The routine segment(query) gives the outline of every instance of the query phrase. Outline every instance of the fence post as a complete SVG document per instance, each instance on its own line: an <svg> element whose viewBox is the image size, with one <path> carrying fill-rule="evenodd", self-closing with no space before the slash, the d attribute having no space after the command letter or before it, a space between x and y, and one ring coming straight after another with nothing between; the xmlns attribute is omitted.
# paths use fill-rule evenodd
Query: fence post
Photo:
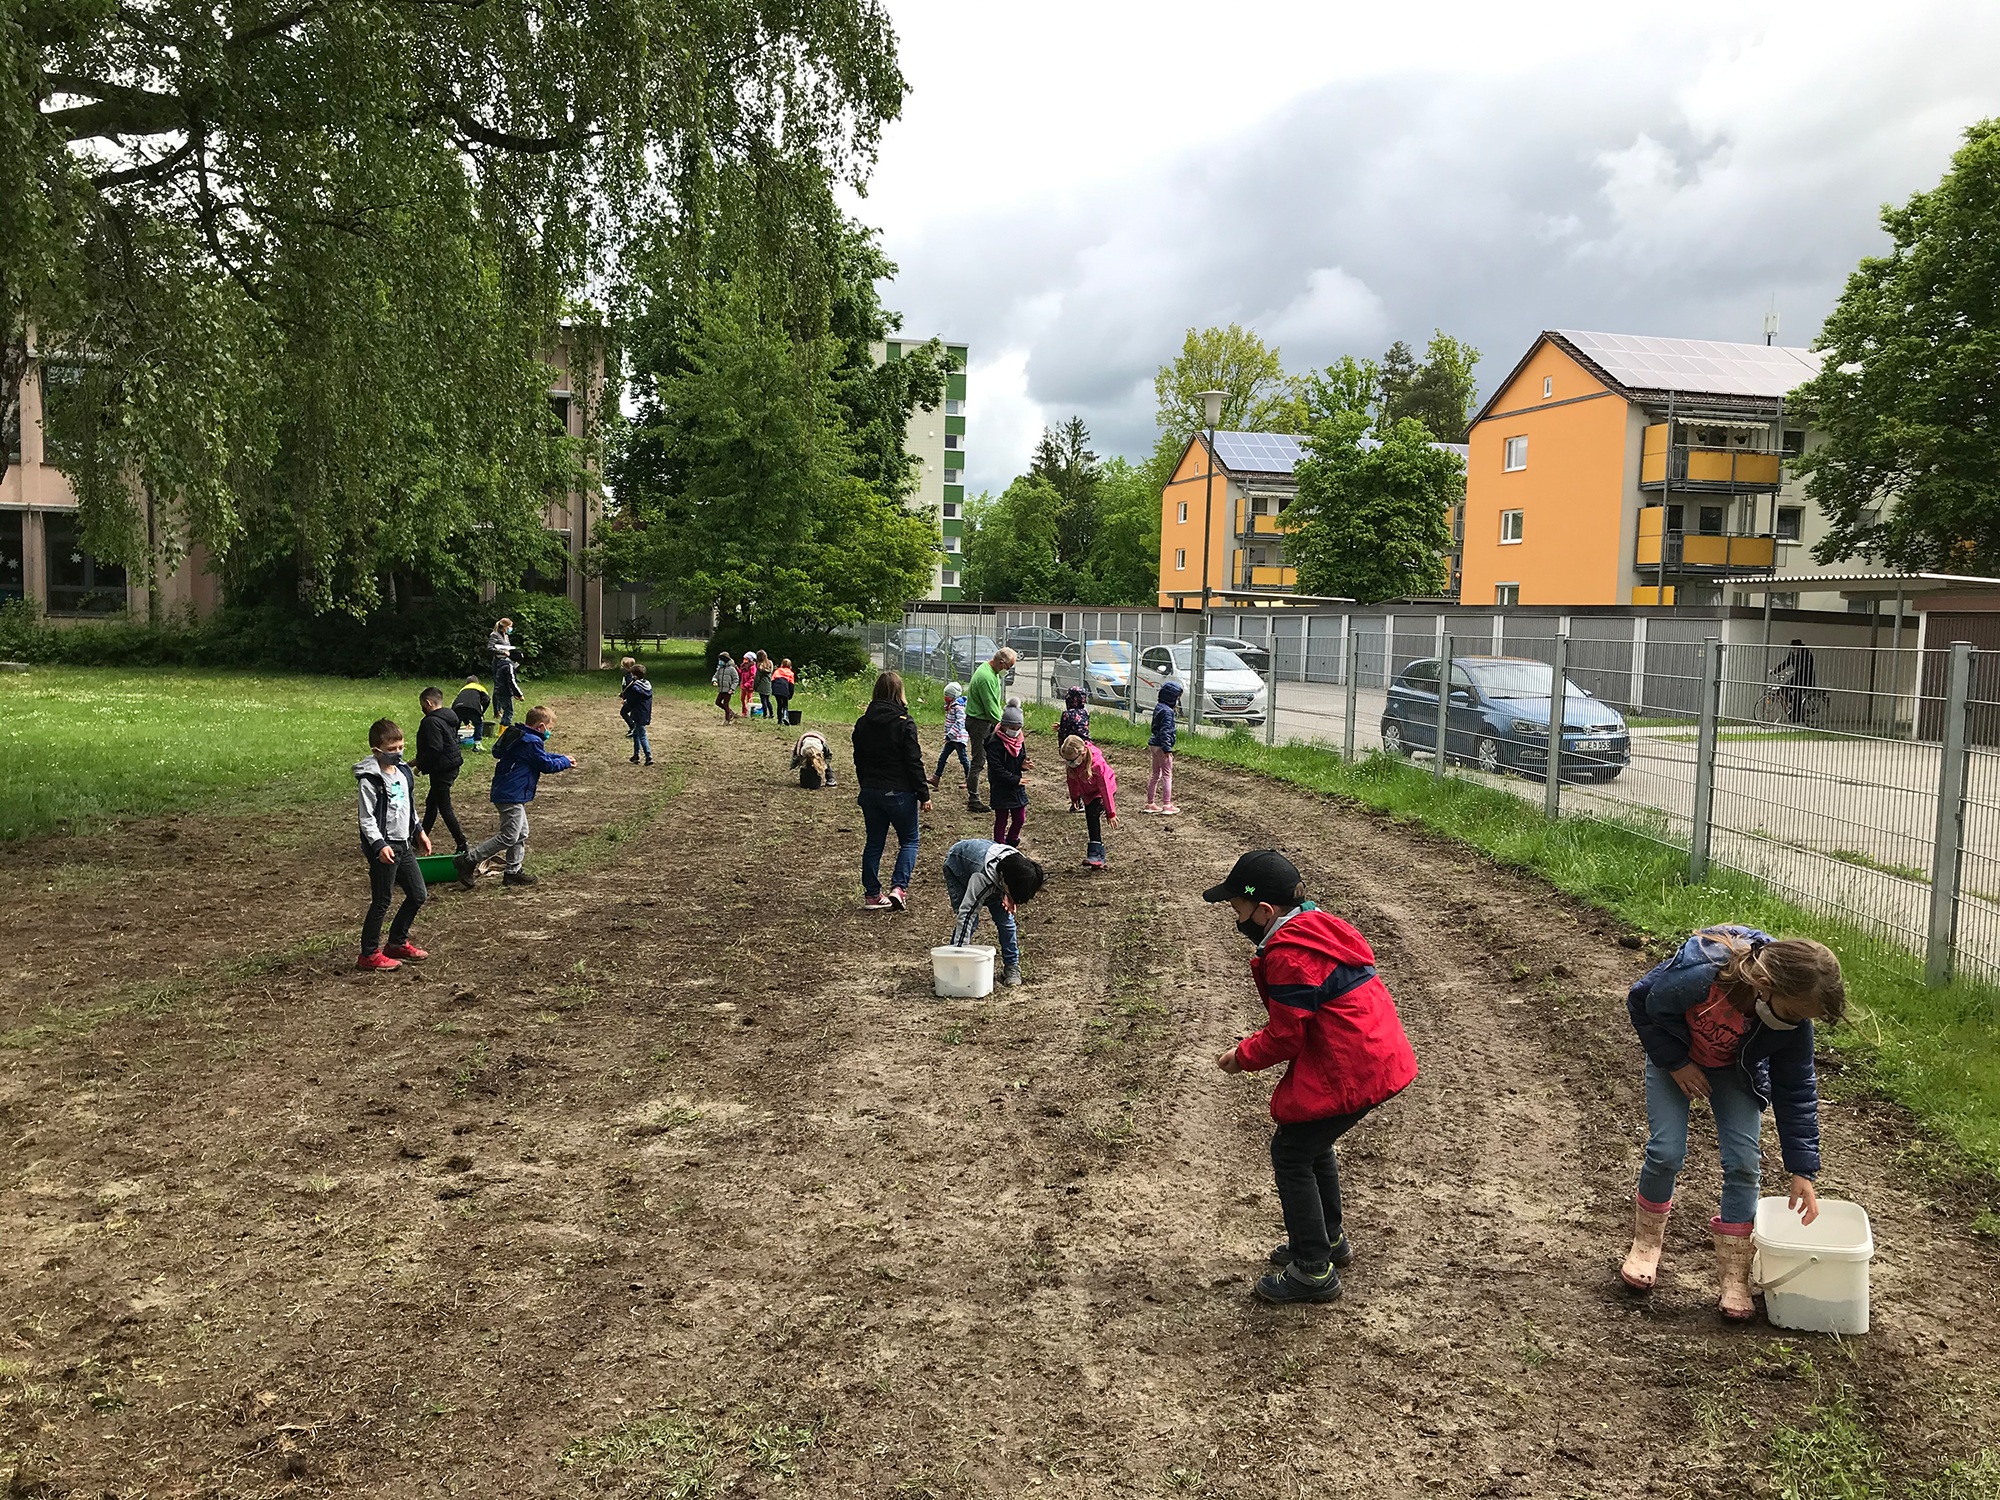
<svg viewBox="0 0 2000 1500"><path fill-rule="evenodd" d="M1451 635L1440 630L1437 635L1438 645L1438 698L1435 727L1434 780L1442 780L1445 775L1448 758L1448 716L1450 703L1451 671L1454 643Z"/></svg>
<svg viewBox="0 0 2000 1500"><path fill-rule="evenodd" d="M1566 712L1566 685L1565 681L1568 638L1566 634L1559 634L1555 637L1547 745L1547 762L1545 776L1544 809L1546 819L1554 820L1560 815L1560 761Z"/></svg>
<svg viewBox="0 0 2000 1500"><path fill-rule="evenodd" d="M1358 654L1357 634L1352 628L1350 615L1343 629L1343 672L1345 687L1344 745L1343 754L1345 760L1350 763L1355 759L1357 700Z"/></svg>
<svg viewBox="0 0 2000 1500"><path fill-rule="evenodd" d="M1268 746L1274 746L1277 720L1279 674L1276 655L1272 654L1267 673L1267 696L1265 730L1265 741Z"/></svg>
<svg viewBox="0 0 2000 1500"><path fill-rule="evenodd" d="M1947 695L1941 732L1941 751L1927 935L1925 975L1928 985L1944 985L1953 975L1968 759L1967 728L1971 645L1965 641L1952 642L1948 662Z"/></svg>
<svg viewBox="0 0 2000 1500"><path fill-rule="evenodd" d="M1301 615L1301 662L1299 680L1302 684L1308 680L1308 669L1310 653L1312 616L1310 612ZM1274 675L1276 662L1274 657L1273 665Z"/></svg>
<svg viewBox="0 0 2000 1500"><path fill-rule="evenodd" d="M1191 730L1199 731L1202 721L1205 690L1205 660L1208 637L1208 615L1204 613L1193 640L1190 675L1191 681L1190 695L1194 698L1190 721Z"/></svg>
<svg viewBox="0 0 2000 1500"><path fill-rule="evenodd" d="M1699 709L1699 728L1691 827L1689 879L1697 883L1705 879L1709 863L1714 768L1721 679L1720 674L1722 643L1718 637L1707 637L1703 649L1703 679Z"/></svg>

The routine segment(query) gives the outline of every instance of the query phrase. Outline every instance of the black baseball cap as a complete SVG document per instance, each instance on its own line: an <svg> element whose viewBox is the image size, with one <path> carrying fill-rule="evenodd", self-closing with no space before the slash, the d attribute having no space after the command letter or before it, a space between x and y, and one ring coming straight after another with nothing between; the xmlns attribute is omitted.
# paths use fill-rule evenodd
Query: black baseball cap
<svg viewBox="0 0 2000 1500"><path fill-rule="evenodd" d="M1216 903L1239 897L1288 909L1299 897L1303 882L1298 868L1281 852L1270 849L1259 849L1246 852L1238 858L1225 880L1203 892L1205 902Z"/></svg>

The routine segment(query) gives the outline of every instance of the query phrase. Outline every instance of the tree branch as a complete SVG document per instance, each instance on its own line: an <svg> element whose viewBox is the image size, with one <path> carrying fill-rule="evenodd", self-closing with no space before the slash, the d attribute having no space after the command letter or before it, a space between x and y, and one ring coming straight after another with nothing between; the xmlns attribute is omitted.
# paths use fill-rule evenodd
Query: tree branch
<svg viewBox="0 0 2000 1500"><path fill-rule="evenodd" d="M234 33L222 43L224 50L239 50L288 31L320 12L322 7L317 0L308 0L308 2L243 31Z"/></svg>
<svg viewBox="0 0 2000 1500"><path fill-rule="evenodd" d="M42 121L53 127L64 141L128 135L155 135L187 127L188 105L182 97L118 85L70 74L52 73L44 76L49 93L84 96L94 102L43 113Z"/></svg>
<svg viewBox="0 0 2000 1500"><path fill-rule="evenodd" d="M579 148L600 134L586 122L574 124L558 135L541 137L530 137L499 130L486 125L450 101L433 101L430 107L457 127L460 134L468 141L517 155L544 155Z"/></svg>
<svg viewBox="0 0 2000 1500"><path fill-rule="evenodd" d="M99 174L91 179L92 186L100 190L142 181L153 181L172 174L195 148L195 139L192 135L181 146L158 160L137 166Z"/></svg>

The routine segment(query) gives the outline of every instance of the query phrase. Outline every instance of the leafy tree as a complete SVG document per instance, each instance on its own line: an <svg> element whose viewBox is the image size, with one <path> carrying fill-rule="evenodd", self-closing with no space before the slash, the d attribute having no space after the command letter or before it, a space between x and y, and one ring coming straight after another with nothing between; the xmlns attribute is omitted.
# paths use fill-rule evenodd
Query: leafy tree
<svg viewBox="0 0 2000 1500"><path fill-rule="evenodd" d="M1063 504L1061 495L1046 479L1032 473L1017 477L998 498L984 492L966 507L963 588L967 597L989 600L1049 600L1056 592L1061 569L1058 551Z"/></svg>
<svg viewBox="0 0 2000 1500"><path fill-rule="evenodd" d="M1379 398L1383 379L1382 366L1371 360L1358 360L1349 355L1321 370L1308 372L1292 381L1292 395L1299 419L1298 431L1315 431L1333 418L1351 412L1372 415Z"/></svg>
<svg viewBox="0 0 2000 1500"><path fill-rule="evenodd" d="M1066 571L1079 571L1085 564L1096 538L1100 460L1088 447L1090 435L1081 418L1074 416L1059 427L1045 430L1031 461L1030 473L1047 481L1061 499L1057 548L1058 561ZM1060 599L1065 603L1073 594L1065 592Z"/></svg>
<svg viewBox="0 0 2000 1500"><path fill-rule="evenodd" d="M1406 342L1397 339L1385 352L1378 366L1378 393L1377 400L1378 424L1391 426L1408 412L1409 392L1417 371L1416 359Z"/></svg>
<svg viewBox="0 0 2000 1500"><path fill-rule="evenodd" d="M1150 469L1117 457L1102 465L1098 486L1098 528L1077 602L1101 606L1151 604L1157 600L1162 516L1161 485L1154 483Z"/></svg>
<svg viewBox="0 0 2000 1500"><path fill-rule="evenodd" d="M1260 431L1286 430L1290 406L1279 349L1267 347L1255 333L1233 323L1226 328L1188 329L1180 355L1155 373L1156 423L1162 434L1161 444L1179 449L1207 424L1199 392L1218 389L1225 392L1219 430Z"/></svg>
<svg viewBox="0 0 2000 1500"><path fill-rule="evenodd" d="M1304 593L1350 597L1369 605L1389 598L1440 593L1449 583L1450 512L1464 497L1464 463L1456 454L1435 447L1431 432L1415 419L1403 419L1376 444L1363 446L1369 424L1364 413L1350 411L1336 416L1309 436L1309 454L1296 469L1298 492L1286 511L1295 528L1286 538L1286 551Z"/></svg>
<svg viewBox="0 0 2000 1500"><path fill-rule="evenodd" d="M1477 387L1474 371L1481 357L1477 349L1436 329L1420 366L1414 362L1407 345L1398 340L1384 356L1380 369L1380 406L1378 424L1385 434L1406 417L1422 422L1438 442L1464 443L1476 405Z"/></svg>
<svg viewBox="0 0 2000 1500"><path fill-rule="evenodd" d="M396 567L446 582L506 578L534 560L546 487L574 474L575 458L550 422L536 353L561 319L602 320L577 299L648 235L707 265L748 259L800 286L825 285L836 178L861 179L904 88L885 11L871 0L804 0L778 7L723 0L582 0L554 7L517 0L298 0L264 9L173 0L30 0L0 12L0 383L11 390L36 350L77 366L74 466L92 550L146 570L137 495L165 557L205 541L243 577L286 577L315 608L369 609ZM718 237L739 247L729 258L706 253Z"/></svg>
<svg viewBox="0 0 2000 1500"><path fill-rule="evenodd" d="M907 426L914 409L934 410L943 399L948 361L942 342L932 339L919 346L904 345L900 359L877 363L870 347L901 330L901 317L882 304L878 286L894 278L899 268L881 252L876 231L850 221L843 225L836 247L832 296L828 308L828 325L842 352L834 377L836 394L855 447L854 473L883 495L905 501L920 483L919 460L906 451Z"/></svg>
<svg viewBox="0 0 2000 1500"><path fill-rule="evenodd" d="M1830 525L1813 552L1820 564L1867 556L1901 569L1990 574L2000 565L2000 265L2000 120L1974 124L1938 187L1882 214L1893 250L1861 261L1814 346L1826 356L1820 373L1796 392L1826 437L1794 464Z"/></svg>

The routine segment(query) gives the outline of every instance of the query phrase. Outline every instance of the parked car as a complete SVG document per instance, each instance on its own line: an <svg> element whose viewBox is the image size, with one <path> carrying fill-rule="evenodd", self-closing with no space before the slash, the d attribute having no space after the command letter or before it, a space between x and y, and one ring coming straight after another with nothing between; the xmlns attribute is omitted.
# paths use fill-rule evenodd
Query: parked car
<svg viewBox="0 0 2000 1500"><path fill-rule="evenodd" d="M907 627L889 632L885 642L884 666L906 674L933 675L944 668L942 653L944 639L938 631L925 627Z"/></svg>
<svg viewBox="0 0 2000 1500"><path fill-rule="evenodd" d="M1061 631L1050 627L1017 626L1008 629L1004 636L1004 644L1015 651L1022 661L1055 660L1072 644L1071 638Z"/></svg>
<svg viewBox="0 0 2000 1500"><path fill-rule="evenodd" d="M1082 688L1089 703L1124 706L1130 683L1133 650L1132 643L1112 639L1071 642L1051 666L1051 689L1060 696L1072 687Z"/></svg>
<svg viewBox="0 0 2000 1500"><path fill-rule="evenodd" d="M982 635L954 635L946 640L944 648L945 661L950 675L964 681L981 664L990 660L999 648L991 637ZM1004 675L1004 682L1010 686L1015 681L1015 671L1011 667Z"/></svg>
<svg viewBox="0 0 2000 1500"><path fill-rule="evenodd" d="M1208 638L1208 645L1231 651L1249 668L1261 675L1268 675L1271 664L1271 656L1268 647L1236 638L1211 634ZM1184 638L1179 644L1192 647L1193 637Z"/></svg>
<svg viewBox="0 0 2000 1500"><path fill-rule="evenodd" d="M1538 777L1546 775L1553 672L1551 665L1531 659L1483 656L1453 658L1446 748L1450 759L1472 763L1489 772L1513 771ZM1630 733L1622 714L1565 680L1560 775L1567 779L1611 781L1630 763ZM1391 682L1381 726L1382 745L1391 753L1410 755L1419 749L1434 750L1436 741L1438 658L1413 661Z"/></svg>
<svg viewBox="0 0 2000 1500"><path fill-rule="evenodd" d="M1210 641L1204 661L1202 719L1207 722L1224 721L1263 724L1267 711L1267 692L1263 679L1234 651ZM1190 643L1147 648L1140 656L1137 681L1141 707L1149 707L1157 701L1159 687L1168 680L1181 682L1184 694L1192 694L1194 649ZM1183 696L1182 713L1192 714L1195 706L1190 697Z"/></svg>

